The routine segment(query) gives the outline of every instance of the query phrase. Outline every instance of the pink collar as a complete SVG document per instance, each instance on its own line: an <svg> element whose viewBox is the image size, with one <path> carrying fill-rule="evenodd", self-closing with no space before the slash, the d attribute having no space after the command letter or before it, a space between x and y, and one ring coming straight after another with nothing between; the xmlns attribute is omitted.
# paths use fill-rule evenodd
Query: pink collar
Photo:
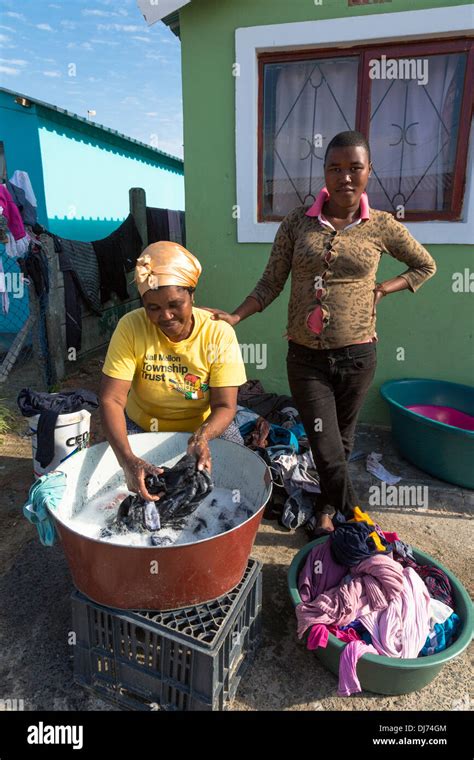
<svg viewBox="0 0 474 760"><path fill-rule="evenodd" d="M318 195L314 203L304 214L311 217L317 217L321 214L324 203L328 199L330 195L326 187L323 188ZM365 220L369 219L370 213L368 198L367 194L365 192L361 194L360 203L360 219Z"/></svg>

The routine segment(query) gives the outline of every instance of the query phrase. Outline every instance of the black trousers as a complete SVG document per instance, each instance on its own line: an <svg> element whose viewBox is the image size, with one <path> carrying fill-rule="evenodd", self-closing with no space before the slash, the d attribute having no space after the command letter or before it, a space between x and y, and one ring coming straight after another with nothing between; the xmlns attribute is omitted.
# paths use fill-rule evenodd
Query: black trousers
<svg viewBox="0 0 474 760"><path fill-rule="evenodd" d="M375 373L376 365L376 343L356 344L337 349L315 350L289 341L287 360L287 369L290 390L307 435L320 480L321 494L316 495L315 514L321 513L333 515L335 510L339 510L348 518L352 517L353 507L359 504L348 473L348 462L352 449L357 418Z"/></svg>

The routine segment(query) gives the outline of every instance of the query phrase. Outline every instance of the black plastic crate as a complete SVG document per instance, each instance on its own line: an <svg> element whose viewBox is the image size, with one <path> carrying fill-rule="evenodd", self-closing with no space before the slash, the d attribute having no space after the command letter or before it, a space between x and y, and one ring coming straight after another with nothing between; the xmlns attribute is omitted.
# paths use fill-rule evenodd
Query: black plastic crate
<svg viewBox="0 0 474 760"><path fill-rule="evenodd" d="M167 612L117 610L96 604L76 590L72 595L73 629L77 635L74 650L74 678L77 683L93 691L96 695L113 701L122 708L133 710L153 710L206 711L226 709L234 697L242 676L252 659L260 640L261 628L262 564L250 558L242 580L234 589L218 599L209 603Z"/></svg>

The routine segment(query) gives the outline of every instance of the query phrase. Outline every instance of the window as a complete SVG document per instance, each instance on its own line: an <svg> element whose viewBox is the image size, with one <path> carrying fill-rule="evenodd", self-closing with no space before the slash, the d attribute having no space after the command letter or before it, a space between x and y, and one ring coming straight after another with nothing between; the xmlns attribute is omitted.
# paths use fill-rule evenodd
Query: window
<svg viewBox="0 0 474 760"><path fill-rule="evenodd" d="M370 140L374 170L367 189L373 207L396 213L405 220L455 220L461 217L474 83L473 68L474 49L472 41L460 39L403 45L390 44L367 47L351 47L350 50L331 49L293 53L264 53L259 56L259 113L258 222L279 221L293 208L299 205L310 205L324 184L323 161L326 147L330 139L341 130L358 129Z"/></svg>

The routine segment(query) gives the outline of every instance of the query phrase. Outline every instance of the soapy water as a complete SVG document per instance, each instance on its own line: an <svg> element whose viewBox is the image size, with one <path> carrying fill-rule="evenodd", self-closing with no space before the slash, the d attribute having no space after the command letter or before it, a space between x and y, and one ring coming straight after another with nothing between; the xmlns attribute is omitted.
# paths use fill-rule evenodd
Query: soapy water
<svg viewBox="0 0 474 760"><path fill-rule="evenodd" d="M215 487L211 493L207 495L195 510L186 520L183 529L164 528L154 534L157 538L156 546L161 547L191 543L222 534L240 525L255 513L255 508L237 492L228 489ZM150 532L139 532L117 533L107 537L100 536L102 530L113 522L117 515L119 505L131 492L123 485L106 495L89 501L80 512L72 518L71 528L88 537L108 543L130 546L150 546Z"/></svg>

